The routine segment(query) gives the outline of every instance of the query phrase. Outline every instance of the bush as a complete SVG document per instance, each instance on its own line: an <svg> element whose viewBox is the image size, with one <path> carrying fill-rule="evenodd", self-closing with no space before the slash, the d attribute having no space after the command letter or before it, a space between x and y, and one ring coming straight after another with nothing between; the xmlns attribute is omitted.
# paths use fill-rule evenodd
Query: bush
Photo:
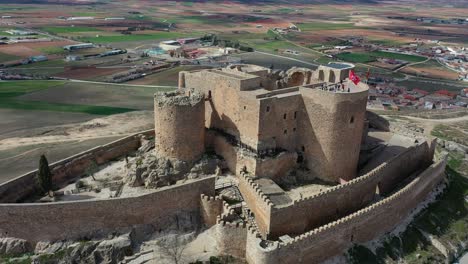
<svg viewBox="0 0 468 264"><path fill-rule="evenodd" d="M75 185L76 189L80 189L86 187L86 185L84 181L80 180L76 182Z"/></svg>
<svg viewBox="0 0 468 264"><path fill-rule="evenodd" d="M239 48L241 51L252 52L255 50L251 47L245 46L243 46L241 45Z"/></svg>

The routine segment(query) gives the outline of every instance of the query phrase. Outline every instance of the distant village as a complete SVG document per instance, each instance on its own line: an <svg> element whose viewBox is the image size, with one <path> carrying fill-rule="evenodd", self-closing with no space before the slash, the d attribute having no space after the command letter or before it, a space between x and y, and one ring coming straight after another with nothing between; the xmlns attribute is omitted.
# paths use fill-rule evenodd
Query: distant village
<svg viewBox="0 0 468 264"><path fill-rule="evenodd" d="M442 109L465 108L468 106L468 88L461 89L459 94L445 90L438 90L434 92L430 92L420 89L407 89L394 83L378 83L378 84L369 88L368 108L380 110L391 110L414 109Z"/></svg>

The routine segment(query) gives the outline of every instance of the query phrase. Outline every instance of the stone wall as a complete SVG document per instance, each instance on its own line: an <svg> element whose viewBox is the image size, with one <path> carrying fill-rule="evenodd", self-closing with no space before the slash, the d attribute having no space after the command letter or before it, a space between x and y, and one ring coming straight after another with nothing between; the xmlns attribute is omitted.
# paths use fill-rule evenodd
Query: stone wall
<svg viewBox="0 0 468 264"><path fill-rule="evenodd" d="M379 193L385 195L393 191L395 187L402 181L413 173L423 169L430 165L434 154L434 150L436 143L435 138L431 141L425 141L411 147L389 161L388 164L382 172L378 185L379 189Z"/></svg>
<svg viewBox="0 0 468 264"><path fill-rule="evenodd" d="M249 209L253 212L255 216L255 220L257 224L258 228L262 234L267 234L270 229L271 216L271 212L273 204L269 198L263 193L258 185L254 183L252 179L245 175L241 175L238 177L239 181L238 187L243 196L244 200L247 204Z"/></svg>
<svg viewBox="0 0 468 264"><path fill-rule="evenodd" d="M255 149L257 142L259 113L258 104L255 97L249 96L243 96L241 90L247 90L259 87L261 78L257 76L241 72L227 72L219 70L202 70L204 71L187 72L183 74L186 88L194 88L203 93L211 100L206 101L205 122L206 128L220 130L236 137L244 143Z"/></svg>
<svg viewBox="0 0 468 264"><path fill-rule="evenodd" d="M200 194L214 196L215 177L209 177L188 183L166 187L152 193L136 197L89 200L69 202L22 204L0 204L0 237L13 237L25 239L33 243L40 241L52 241L66 239L78 239L108 232L121 232L126 229L141 225L152 225L155 230L161 230L171 225L179 225L183 221L198 224L200 217Z"/></svg>
<svg viewBox="0 0 468 264"><path fill-rule="evenodd" d="M154 136L154 130L149 130L129 136L128 136L105 145L99 146L53 163L49 164L53 177L53 183L58 186L62 186L72 180L83 175L93 161L100 165L136 150L140 147L140 140L139 135ZM34 194L36 190L36 177L38 170L27 173L0 185L0 203L11 203L20 201Z"/></svg>
<svg viewBox="0 0 468 264"><path fill-rule="evenodd" d="M245 223L232 223L220 220L217 224L215 228L216 228L216 236L217 246L220 252L226 255L234 256L240 258L245 258L246 249L247 231L248 229Z"/></svg>
<svg viewBox="0 0 468 264"><path fill-rule="evenodd" d="M418 206L427 196L445 177L444 171L447 161L443 160L430 166L407 185L399 191L384 199L355 213L296 237L291 242L274 242L269 244L262 241L255 232L249 233L247 239L247 247L246 257L249 264L299 263L319 263L330 257L341 253L349 248L355 243L364 243L392 230Z"/></svg>
<svg viewBox="0 0 468 264"><path fill-rule="evenodd" d="M274 239L285 234L293 235L300 234L324 224L338 219L367 206L374 200L377 190L380 195L386 195L393 191L398 185L408 177L428 167L432 161L435 141L428 142L424 141L408 149L404 152L362 176L345 183L324 190L314 195L296 200L290 205L265 207L264 195L252 180L242 177L240 183L245 178L248 184L240 185L242 194L248 193L246 201L251 210L255 212L255 216L260 215L259 225L262 236Z"/></svg>
<svg viewBox="0 0 468 264"><path fill-rule="evenodd" d="M227 166L231 172L238 174L245 167L248 173L260 177L264 177L276 179L286 175L289 170L296 166L297 160L297 153L293 152L282 152L273 157L264 157L260 158L256 154L252 153L248 150L242 150L238 147L233 145L222 135L214 131L208 131L206 141L207 148L213 149L216 153L224 158Z"/></svg>
<svg viewBox="0 0 468 264"><path fill-rule="evenodd" d="M168 93L159 93L155 95L155 109L154 113L155 119L155 132L156 151L160 157L163 157L188 162L193 162L199 159L205 151L205 104L204 95L197 92L184 91L192 94L184 94L183 90L180 91Z"/></svg>
<svg viewBox="0 0 468 264"><path fill-rule="evenodd" d="M216 224L217 220L217 217L223 213L223 200L218 196L213 197L202 194L201 197L201 214L203 221L206 226L210 227Z"/></svg>
<svg viewBox="0 0 468 264"><path fill-rule="evenodd" d="M375 170L364 176L355 179L347 183L335 186L308 197L293 201L293 204L280 208L275 206L271 211L270 228L268 237L274 239L285 234L292 235L297 235L335 220L358 210L370 204L375 197L376 188L380 177L380 173L384 170L383 165Z"/></svg>

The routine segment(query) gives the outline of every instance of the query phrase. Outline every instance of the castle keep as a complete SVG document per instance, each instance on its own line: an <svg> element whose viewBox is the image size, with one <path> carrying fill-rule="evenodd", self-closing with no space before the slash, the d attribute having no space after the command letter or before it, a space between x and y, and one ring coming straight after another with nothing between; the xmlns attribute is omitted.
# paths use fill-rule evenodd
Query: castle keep
<svg viewBox="0 0 468 264"><path fill-rule="evenodd" d="M186 144L192 148L192 155L186 152L178 158L185 161L188 156L195 158L200 155L201 141L192 139L203 137L202 122L213 137L222 137L244 153L236 153L236 162L230 161L232 171L238 172L243 169L258 176L273 178L275 173L261 168L262 163L258 158L269 157L273 159L287 155L302 163L313 172L312 177L334 182L347 181L352 180L356 175L360 146L363 135L367 96L367 88L365 84L356 85L344 79L353 65L343 64L333 64L329 66L322 66L316 71L294 68L290 70L282 77L268 69L253 65L236 65L221 69L181 72L179 78L179 90L194 90L190 95L185 95L193 98L178 102L170 99L173 94L157 95L155 108L157 139L161 133L169 135L158 141L157 148L164 153L168 148L178 153L177 149L187 147L176 144L177 138L186 139ZM199 99L201 93L205 99L205 105L195 104L186 105L186 101ZM173 104L159 103L164 97ZM220 148L206 142L207 147ZM253 162L249 161L248 155L256 158ZM200 112L204 110L204 121L200 116ZM227 159L226 155L218 153ZM292 161L290 167L296 164Z"/></svg>

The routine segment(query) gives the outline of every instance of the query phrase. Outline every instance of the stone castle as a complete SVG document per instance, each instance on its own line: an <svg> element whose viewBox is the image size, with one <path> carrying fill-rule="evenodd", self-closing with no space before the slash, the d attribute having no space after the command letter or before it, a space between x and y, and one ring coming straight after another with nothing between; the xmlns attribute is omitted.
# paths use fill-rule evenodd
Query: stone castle
<svg viewBox="0 0 468 264"><path fill-rule="evenodd" d="M421 203L428 201L430 193L444 189L446 157L434 157L436 142L421 135L399 135L378 116L365 111L369 87L363 83L355 84L346 78L354 65L333 63L314 70L300 68L278 71L254 65L233 65L223 68L179 73L179 88L175 91L156 94L154 98L155 112L155 129L139 133L75 155L50 165L54 182L63 187L85 174L91 163L101 165L142 151L142 137L155 137L155 149L146 153L158 157L158 166L135 155L135 171L141 171L144 165L151 177L167 179L154 185L140 187L157 189L137 196L43 203L18 203L36 194L36 170L0 185L0 238L14 238L32 246L44 241L74 240L117 233L140 233L144 230L155 232L175 227L206 227L213 229L219 254L230 255L244 259L251 264L320 263L345 251L356 244L362 244L388 233L412 215ZM397 135L405 139L406 145L390 147L387 154L384 139L375 140L373 132ZM216 173L193 177L195 169L207 156L215 158ZM384 146L374 148L375 141Z"/></svg>
<svg viewBox="0 0 468 264"><path fill-rule="evenodd" d="M347 78L354 65L333 63L315 70L296 68L281 72L254 65L234 65L219 69L180 72L178 92L155 94L155 130L156 152L162 156L191 163L196 162L205 152L213 152L224 159L229 170L238 176L237 186L244 200L241 207L230 207L219 197L202 197L205 222L214 225L215 216L218 230L218 242L224 253L246 258L248 263L319 263L358 243L364 243L390 230L400 222L440 183L444 176L445 159L433 161L435 142L423 138L413 139L415 143L405 151L369 170L359 173L360 152L366 141L369 128L366 112L368 86L363 83L354 84ZM296 197L282 187L288 174L299 169L306 172L295 184L303 185L318 180L334 185L330 188L320 188L315 194ZM401 183L413 179L410 183L401 187Z"/></svg>

